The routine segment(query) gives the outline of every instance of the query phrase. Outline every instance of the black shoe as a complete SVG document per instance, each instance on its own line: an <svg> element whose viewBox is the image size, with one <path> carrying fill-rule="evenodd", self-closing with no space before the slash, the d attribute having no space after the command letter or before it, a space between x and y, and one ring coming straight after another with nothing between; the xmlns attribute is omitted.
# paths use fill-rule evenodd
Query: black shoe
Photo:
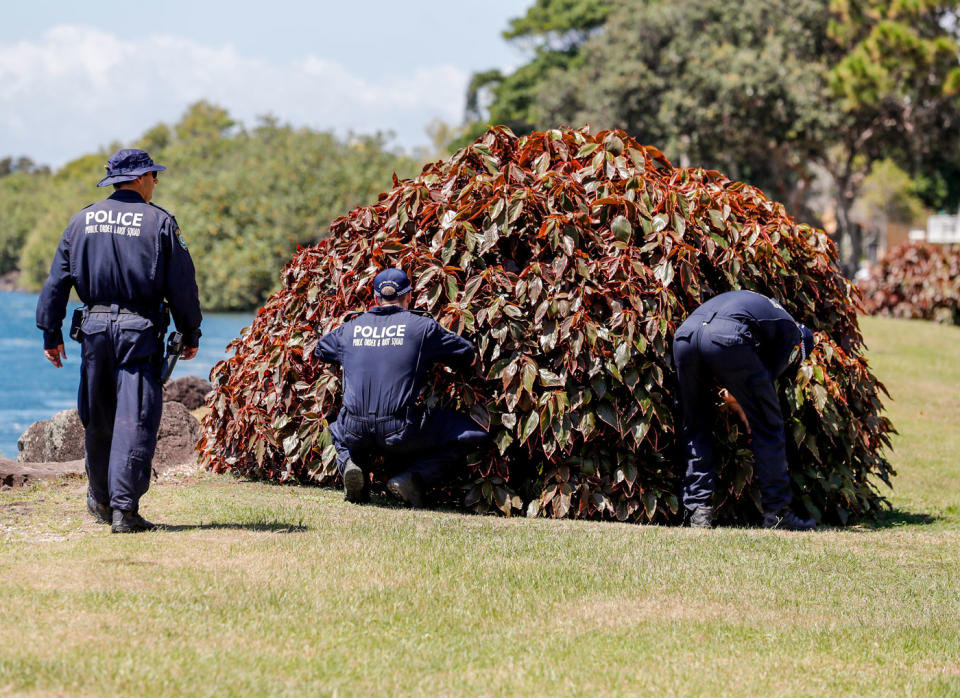
<svg viewBox="0 0 960 698"><path fill-rule="evenodd" d="M414 473L402 473L390 479L387 483L387 488L390 493L399 498L412 507L421 508L424 506L424 488L421 477Z"/></svg>
<svg viewBox="0 0 960 698"><path fill-rule="evenodd" d="M776 512L765 512L763 518L763 528L797 531L813 530L816 526L816 522L812 519L801 519L788 509L784 508Z"/></svg>
<svg viewBox="0 0 960 698"><path fill-rule="evenodd" d="M366 503L369 499L369 492L367 486L367 479L362 469L350 460L348 459L345 465L343 476L345 496L345 500L352 503Z"/></svg>
<svg viewBox="0 0 960 698"><path fill-rule="evenodd" d="M112 533L132 533L153 530L157 526L141 517L137 511L130 511L114 509L112 515L112 524L111 529Z"/></svg>
<svg viewBox="0 0 960 698"><path fill-rule="evenodd" d="M101 504L94 498L92 493L88 491L87 502L87 510L93 517L97 523L107 525L112 524L112 509L107 505Z"/></svg>
<svg viewBox="0 0 960 698"><path fill-rule="evenodd" d="M697 506L690 515L689 523L691 528L704 528L709 529L713 528L714 512L714 506Z"/></svg>

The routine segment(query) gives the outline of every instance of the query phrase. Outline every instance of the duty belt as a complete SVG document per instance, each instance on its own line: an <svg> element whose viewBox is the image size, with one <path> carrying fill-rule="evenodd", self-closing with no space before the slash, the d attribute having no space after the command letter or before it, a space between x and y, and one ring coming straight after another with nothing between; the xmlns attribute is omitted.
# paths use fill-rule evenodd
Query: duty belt
<svg viewBox="0 0 960 698"><path fill-rule="evenodd" d="M149 309L143 306L139 306L128 304L96 304L87 306L87 312L92 313L106 313L129 314L150 318L157 314L159 308Z"/></svg>
<svg viewBox="0 0 960 698"><path fill-rule="evenodd" d="M379 415L375 412L359 415L344 411L340 412L339 419L347 418L355 422L380 424L393 421L402 422L407 422L415 419L419 417L419 409L415 406L401 408L392 414Z"/></svg>

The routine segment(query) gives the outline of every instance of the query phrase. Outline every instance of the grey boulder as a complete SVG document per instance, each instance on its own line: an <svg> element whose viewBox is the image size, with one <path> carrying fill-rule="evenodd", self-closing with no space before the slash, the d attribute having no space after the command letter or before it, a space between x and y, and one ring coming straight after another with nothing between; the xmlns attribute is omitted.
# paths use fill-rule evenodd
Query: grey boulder
<svg viewBox="0 0 960 698"><path fill-rule="evenodd" d="M203 405L205 396L214 388L211 383L197 376L187 376L168 382L164 387L163 402L177 402L183 404L187 409L192 411Z"/></svg>
<svg viewBox="0 0 960 698"><path fill-rule="evenodd" d="M76 409L58 412L51 419L33 423L18 439L18 450L17 461L35 463L72 461L84 458L85 452L84 429Z"/></svg>
<svg viewBox="0 0 960 698"><path fill-rule="evenodd" d="M30 426L18 440L18 461L0 458L0 485L17 486L37 479L84 472L84 430L77 413L77 409L60 412L49 420L37 422ZM197 456L195 448L202 432L200 424L185 406L177 401L164 403L152 469L157 473L196 462Z"/></svg>

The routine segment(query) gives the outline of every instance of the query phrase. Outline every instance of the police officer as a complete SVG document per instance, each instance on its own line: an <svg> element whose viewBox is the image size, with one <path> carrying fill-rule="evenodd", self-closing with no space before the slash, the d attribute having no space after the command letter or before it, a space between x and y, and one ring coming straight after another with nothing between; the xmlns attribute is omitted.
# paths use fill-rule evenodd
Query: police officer
<svg viewBox="0 0 960 698"><path fill-rule="evenodd" d="M388 491L413 507L423 506L425 490L441 483L470 448L484 441L488 434L467 417L448 410L423 409L415 405L431 366L438 361L457 368L471 365L476 354L472 343L443 328L424 311L410 310L410 280L401 269L386 269L375 275L374 284L377 307L349 319L343 325L320 339L314 353L318 359L342 365L343 406L330 429L347 501L362 502L368 499L367 476L358 464L374 453L382 453L402 471L387 482Z"/></svg>
<svg viewBox="0 0 960 698"><path fill-rule="evenodd" d="M714 510L711 501L716 481L711 430L713 378L722 386L720 397L744 422L750 435L761 494L764 527L803 530L814 528L815 521L798 518L789 508L791 493L786 461L784 424L774 383L777 378L797 368L813 349L813 335L809 329L797 323L776 301L754 292L741 290L720 294L700 306L683 323L674 336L673 355L679 381L687 466L683 498L691 526L712 528Z"/></svg>
<svg viewBox="0 0 960 698"><path fill-rule="evenodd" d="M161 304L166 299L185 347L180 358L188 361L196 355L200 336L201 314L193 264L174 216L150 202L157 182L157 173L167 168L154 163L146 151L123 148L110 157L100 187L113 185L113 195L74 214L65 230L38 302L37 325L43 332L45 356L59 369L66 354L61 330L71 286L84 304L79 330L82 352L78 410L85 429L88 510L99 523L111 524L113 533L144 531L155 527L139 515L139 501L148 488L162 406L162 390L158 378L166 313Z"/></svg>

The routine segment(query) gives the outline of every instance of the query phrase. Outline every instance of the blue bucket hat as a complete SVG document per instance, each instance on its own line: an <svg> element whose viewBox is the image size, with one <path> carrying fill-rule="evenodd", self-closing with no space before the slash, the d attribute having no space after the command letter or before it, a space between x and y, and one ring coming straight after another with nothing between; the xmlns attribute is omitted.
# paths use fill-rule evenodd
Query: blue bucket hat
<svg viewBox="0 0 960 698"><path fill-rule="evenodd" d="M801 360L804 361L811 355L814 347L814 337L812 331L801 323L798 327L801 333L801 341L800 345L801 355Z"/></svg>
<svg viewBox="0 0 960 698"><path fill-rule="evenodd" d="M135 149L121 149L109 158L106 165L107 176L100 180L96 186L101 187L122 182L134 180L146 173L162 171L167 168L156 164L146 151Z"/></svg>
<svg viewBox="0 0 960 698"><path fill-rule="evenodd" d="M411 290L411 284L408 276L403 270L395 268L390 268L382 271L377 274L373 283L374 289L377 295L386 300L392 300L407 293Z"/></svg>

